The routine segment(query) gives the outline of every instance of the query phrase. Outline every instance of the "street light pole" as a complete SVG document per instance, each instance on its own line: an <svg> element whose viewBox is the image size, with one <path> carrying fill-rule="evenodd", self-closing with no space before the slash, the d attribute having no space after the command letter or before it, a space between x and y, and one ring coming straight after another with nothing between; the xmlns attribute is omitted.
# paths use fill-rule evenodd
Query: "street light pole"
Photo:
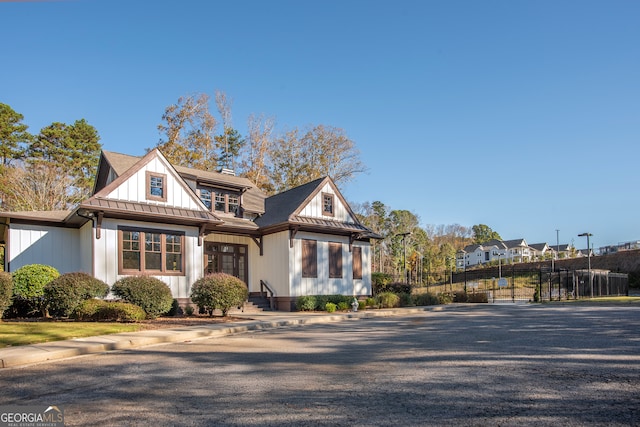
<svg viewBox="0 0 640 427"><path fill-rule="evenodd" d="M592 235L591 233L586 232L578 235L580 237L585 237L586 235L587 240L588 262L588 271L590 290L590 295L592 299L594 295L593 284L593 282L591 272L591 260L590 262L591 256L590 242L589 240Z"/></svg>

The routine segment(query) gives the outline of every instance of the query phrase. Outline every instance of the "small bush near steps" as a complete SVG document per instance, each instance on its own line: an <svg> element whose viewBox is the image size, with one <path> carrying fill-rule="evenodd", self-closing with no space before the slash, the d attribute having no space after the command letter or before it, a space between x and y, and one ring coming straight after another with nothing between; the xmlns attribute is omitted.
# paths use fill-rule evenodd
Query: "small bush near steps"
<svg viewBox="0 0 640 427"><path fill-rule="evenodd" d="M238 278L228 274L222 273L213 273L202 278L196 281L192 287L191 292L191 299L202 311L207 312L211 317L216 309L222 310L222 316L227 316L229 309L240 306L248 299L248 290L246 284Z"/></svg>

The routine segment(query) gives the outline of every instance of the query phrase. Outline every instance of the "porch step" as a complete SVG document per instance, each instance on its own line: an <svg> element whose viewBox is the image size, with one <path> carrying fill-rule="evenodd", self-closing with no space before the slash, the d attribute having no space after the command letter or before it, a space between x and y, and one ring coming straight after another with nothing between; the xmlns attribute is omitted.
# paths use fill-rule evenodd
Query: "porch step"
<svg viewBox="0 0 640 427"><path fill-rule="evenodd" d="M247 305L252 306L259 308L263 311L271 311L270 300L263 294L257 293L253 293L249 295L248 302L244 304L246 308Z"/></svg>

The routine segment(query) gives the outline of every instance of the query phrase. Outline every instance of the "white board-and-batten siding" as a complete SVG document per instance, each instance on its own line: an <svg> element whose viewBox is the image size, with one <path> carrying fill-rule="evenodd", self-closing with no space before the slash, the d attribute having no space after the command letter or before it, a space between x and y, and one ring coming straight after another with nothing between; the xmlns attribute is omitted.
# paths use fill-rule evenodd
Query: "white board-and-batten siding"
<svg viewBox="0 0 640 427"><path fill-rule="evenodd" d="M356 221L351 216L348 210L329 184L325 184L322 189L315 196L300 212L300 216L315 218L320 218L329 219L342 222L355 223ZM323 214L323 194L330 194L334 196L334 212L333 216L328 216Z"/></svg>
<svg viewBox="0 0 640 427"><path fill-rule="evenodd" d="M148 203L195 210L204 209L204 206L199 203L195 195L186 185L182 185L176 177L170 167L158 158L154 158L147 164L122 183L109 193L106 197L112 199L143 203ZM165 175L166 179L164 184L167 192L167 201L147 200L147 172Z"/></svg>
<svg viewBox="0 0 640 427"><path fill-rule="evenodd" d="M198 245L198 229L194 227L189 227L157 223L104 219L102 223L101 239L95 239L95 233L93 241L95 253L94 260L94 276L111 286L121 278L129 275L118 275L119 252L118 227L126 227L136 229L153 230L159 232L180 232L185 234L183 253L185 270L184 275L153 275L168 285L172 292L174 298L188 298L193 283L203 275L203 247Z"/></svg>
<svg viewBox="0 0 640 427"><path fill-rule="evenodd" d="M82 244L82 237L91 230L91 222L81 229L11 223L9 230L10 247L8 253L8 262L10 271L14 271L23 266L31 264L42 264L52 266L62 274L73 272L84 272L92 275L91 262L91 251L87 244Z"/></svg>
<svg viewBox="0 0 640 427"><path fill-rule="evenodd" d="M291 296L314 295L331 295L335 294L350 295L371 295L369 254L370 247L368 243L360 242L354 242L354 246L360 246L362 250L362 279L353 279L353 259L352 254L349 250L349 244L348 237L340 236L330 236L322 234L304 232L297 234L290 252L289 274ZM302 243L303 239L315 240L317 244L317 278L302 278ZM329 278L329 246L331 242L342 243L342 278Z"/></svg>

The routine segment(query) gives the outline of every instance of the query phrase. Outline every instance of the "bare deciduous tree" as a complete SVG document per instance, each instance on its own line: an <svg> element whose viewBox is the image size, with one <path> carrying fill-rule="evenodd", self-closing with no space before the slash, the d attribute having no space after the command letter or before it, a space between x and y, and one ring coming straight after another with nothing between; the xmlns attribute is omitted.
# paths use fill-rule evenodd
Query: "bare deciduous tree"
<svg viewBox="0 0 640 427"><path fill-rule="evenodd" d="M245 144L241 167L244 172L243 175L252 181L261 189L267 193L272 193L273 189L270 184L268 174L267 162L268 152L272 142L272 136L275 124L275 119L263 115L257 116L252 114L248 119L247 123L248 131L248 144Z"/></svg>
<svg viewBox="0 0 640 427"><path fill-rule="evenodd" d="M27 165L26 169L21 167L5 167L0 172L0 197L2 210L9 211L39 211L62 210L68 209L73 204L80 200L69 200L69 191L74 181L58 167L44 163L37 164Z"/></svg>
<svg viewBox="0 0 640 427"><path fill-rule="evenodd" d="M156 145L172 164L207 170L214 170L217 165L217 158L215 137L216 119L209 113L209 96L204 94L180 97L177 103L167 107L162 117L163 123L159 125L158 129L164 136Z"/></svg>

